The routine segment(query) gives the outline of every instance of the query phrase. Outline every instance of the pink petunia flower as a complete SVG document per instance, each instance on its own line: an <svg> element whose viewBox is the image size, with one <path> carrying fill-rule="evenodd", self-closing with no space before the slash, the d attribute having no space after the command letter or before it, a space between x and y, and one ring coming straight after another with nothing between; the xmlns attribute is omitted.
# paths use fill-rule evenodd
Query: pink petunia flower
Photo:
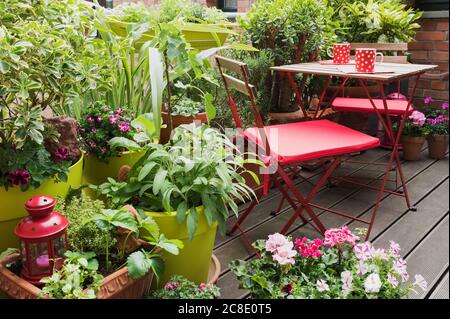
<svg viewBox="0 0 450 319"><path fill-rule="evenodd" d="M353 278L353 273L350 271L346 270L341 273L341 280L343 284L343 285L342 289L344 294L348 294L351 291Z"/></svg>
<svg viewBox="0 0 450 319"><path fill-rule="evenodd" d="M399 251L401 250L400 245L395 242L391 240L390 239L390 243L389 252L392 256L397 257L399 256Z"/></svg>
<svg viewBox="0 0 450 319"><path fill-rule="evenodd" d="M426 97L424 100L425 105L426 104L429 104L433 102L434 100L430 97Z"/></svg>
<svg viewBox="0 0 450 319"><path fill-rule="evenodd" d="M123 123L119 123L118 125L120 132L124 133L130 131L130 127L129 127L128 123L122 122Z"/></svg>
<svg viewBox="0 0 450 319"><path fill-rule="evenodd" d="M365 275L368 271L368 267L366 263L362 260L360 260L358 264L357 273L357 274L361 276Z"/></svg>
<svg viewBox="0 0 450 319"><path fill-rule="evenodd" d="M316 285L318 291L320 292L329 291L329 286L326 282L326 281L322 279L318 279L320 280L317 280Z"/></svg>
<svg viewBox="0 0 450 319"><path fill-rule="evenodd" d="M415 275L415 283L414 281L413 285L417 286L423 290L425 292L427 289L427 283L423 276L418 274L419 275Z"/></svg>
<svg viewBox="0 0 450 319"><path fill-rule="evenodd" d="M68 154L68 149L64 147L59 147L54 154L57 157L62 160L65 160L67 158Z"/></svg>
<svg viewBox="0 0 450 319"><path fill-rule="evenodd" d="M27 185L29 182L30 177L30 173L26 171L18 170L16 170L16 171L8 173L8 179L12 184L17 185Z"/></svg>
<svg viewBox="0 0 450 319"><path fill-rule="evenodd" d="M355 245L353 248L353 252L355 253L356 258L364 261L370 259L372 256L372 244L369 242L366 242Z"/></svg>

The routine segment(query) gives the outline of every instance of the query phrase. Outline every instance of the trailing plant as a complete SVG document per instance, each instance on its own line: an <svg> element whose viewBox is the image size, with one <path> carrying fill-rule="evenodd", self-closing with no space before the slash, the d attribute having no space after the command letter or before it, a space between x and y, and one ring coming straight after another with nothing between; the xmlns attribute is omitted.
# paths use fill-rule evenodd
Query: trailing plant
<svg viewBox="0 0 450 319"><path fill-rule="evenodd" d="M89 252L83 253L68 251L65 254L64 264L60 270L54 269L52 275L48 277L45 277L40 280L44 285L40 294L41 298L45 296L58 299L95 299L100 287L103 277L98 271L99 264L95 257L95 253Z"/></svg>
<svg viewBox="0 0 450 319"><path fill-rule="evenodd" d="M138 131L130 124L131 120L128 115L128 112L122 108L113 109L109 106L97 101L88 107L84 113L80 125L80 135L88 155L93 155L100 160L107 161L109 158L119 156L124 149L112 148L110 147L109 142L112 138L117 137L131 138Z"/></svg>
<svg viewBox="0 0 450 319"><path fill-rule="evenodd" d="M310 240L304 237L293 240L278 233L269 236L268 240L261 240L254 243L262 257L248 261L237 260L230 263L230 268L236 275L240 283L240 287L249 290L253 298L286 299L394 299L407 297L417 287L426 291L427 283L421 275L415 275L414 283L408 283L409 278L406 261L399 254L400 246L392 240L388 249L376 248L369 242L360 242L359 237L353 234L346 226L342 228L326 230L324 240L318 239Z"/></svg>
<svg viewBox="0 0 450 319"><path fill-rule="evenodd" d="M94 9L84 1L78 0L5 0L0 3L0 105L11 107L12 105L31 108L36 107L43 109L50 107L56 115L67 114L74 117L79 115L84 101L96 99L110 89L111 77L115 64L111 59L104 42L96 37L94 25Z"/></svg>
<svg viewBox="0 0 450 319"><path fill-rule="evenodd" d="M100 229L95 225L91 223L86 225L84 222L85 220L101 213L104 208L103 202L99 200L95 200L84 194L81 194L81 197L74 197L69 200L58 200L56 210L58 211L68 219L70 225L67 230L68 241L70 250L80 252L87 252L92 251L98 256L103 255L105 250L105 242L104 235ZM116 245L117 241L113 234L109 234L108 242L112 246Z"/></svg>
<svg viewBox="0 0 450 319"><path fill-rule="evenodd" d="M203 206L208 225L212 225L217 222L221 233L225 234L225 221L228 216L228 205L234 214L238 214L238 207L234 199L243 201L251 199L254 193L246 184L239 171L247 171L244 167L245 163L252 162L261 164L258 160L246 159L226 136L204 125L198 127L192 124L178 127L174 131L171 144L163 145L149 145L148 151L132 168L126 182L117 182L112 179L97 187L99 193L108 197L113 207L119 207L124 204L131 203L138 209L168 213L175 212L179 223L186 222L189 238L192 239L197 229L199 216L196 207ZM257 180L253 172L248 172Z"/></svg>
<svg viewBox="0 0 450 319"><path fill-rule="evenodd" d="M18 186L23 192L31 188L37 188L44 182L49 179L53 178L57 181L66 181L69 167L72 161L66 160L67 154L67 149L62 146L52 154L47 151L44 145L45 138L55 139L54 131L50 129L46 129L41 116L41 109L37 106L32 107L20 106L10 107L7 103L3 104L0 101L0 185L7 190L11 187Z"/></svg>
<svg viewBox="0 0 450 319"><path fill-rule="evenodd" d="M220 297L220 290L217 286L213 284L209 285L210 284L201 283L198 285L182 276L178 275L174 275L169 281L164 287L164 288L153 291L149 296L149 298L156 299L215 299Z"/></svg>

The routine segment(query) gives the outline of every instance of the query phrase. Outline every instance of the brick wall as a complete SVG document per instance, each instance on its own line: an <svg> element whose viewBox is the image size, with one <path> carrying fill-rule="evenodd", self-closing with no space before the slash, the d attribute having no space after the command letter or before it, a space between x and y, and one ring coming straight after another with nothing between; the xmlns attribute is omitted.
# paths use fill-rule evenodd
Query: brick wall
<svg viewBox="0 0 450 319"><path fill-rule="evenodd" d="M435 100L435 106L439 106L444 101L448 101L449 97L449 79L448 75L449 67L449 17L444 18L422 18L419 22L421 29L417 33L414 42L409 43L409 50L413 63L426 64L434 64L439 66L435 76L431 77L423 77L420 81L415 96L415 106L419 107L423 106L423 98L430 96ZM443 77L441 76L446 73L448 74Z"/></svg>

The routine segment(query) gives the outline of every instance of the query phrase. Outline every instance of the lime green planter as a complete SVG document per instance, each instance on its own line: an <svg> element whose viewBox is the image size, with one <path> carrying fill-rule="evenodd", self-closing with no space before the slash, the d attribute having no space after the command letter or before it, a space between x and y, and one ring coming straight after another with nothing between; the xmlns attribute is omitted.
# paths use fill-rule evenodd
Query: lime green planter
<svg viewBox="0 0 450 319"><path fill-rule="evenodd" d="M193 48L201 50L211 49L210 48L223 46L229 34L234 34L235 32L231 29L235 25L231 23L227 24L205 24L187 23L182 26L181 30L187 42L189 42ZM133 23L129 23L118 21L111 17L107 20L113 32L122 37L126 36L127 32L126 29ZM135 43L135 47L140 48L142 44L154 38L154 30L147 30Z"/></svg>
<svg viewBox="0 0 450 319"><path fill-rule="evenodd" d="M175 274L182 275L188 279L198 284L207 282L211 259L216 235L217 225L210 227L207 222L203 207L199 207L197 210L199 214L199 222L197 231L192 241L189 240L187 230L186 223L178 223L175 212L167 213L146 212L146 215L153 217L159 227L161 232L169 239L178 239L183 242L184 248L180 250L179 255L174 255L164 252L163 257L165 261L165 271L163 276L159 283L160 288Z"/></svg>
<svg viewBox="0 0 450 319"><path fill-rule="evenodd" d="M91 184L98 185L106 182L108 177L117 178L119 170L123 165L127 165L131 167L145 154L145 151L139 152L130 152L126 151L128 152L123 152L120 156L116 157L109 158L107 163L100 161L97 157L93 156L86 156L85 159L83 173L83 182L86 184Z"/></svg>
<svg viewBox="0 0 450 319"><path fill-rule="evenodd" d="M0 252L9 247L17 247L18 244L14 232L16 226L20 219L27 215L24 205L28 199L36 195L43 194L55 197L65 197L67 194L70 188L78 188L82 182L83 163L84 157L82 156L76 163L69 168L68 178L67 182L56 182L53 180L49 180L45 182L37 189L30 189L24 192L21 191L19 187L15 187L9 188L7 192L3 187L0 190Z"/></svg>

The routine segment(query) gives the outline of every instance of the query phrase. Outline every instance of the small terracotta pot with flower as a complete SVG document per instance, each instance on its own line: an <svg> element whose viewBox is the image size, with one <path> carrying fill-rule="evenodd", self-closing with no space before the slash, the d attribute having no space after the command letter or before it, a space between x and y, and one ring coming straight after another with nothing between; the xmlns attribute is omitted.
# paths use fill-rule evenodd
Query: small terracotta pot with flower
<svg viewBox="0 0 450 319"><path fill-rule="evenodd" d="M426 136L428 132L428 127L425 125L426 121L426 117L422 112L418 111L414 111L409 117L405 124L400 141L403 147L403 157L405 160L414 161L419 160L423 146L426 140Z"/></svg>
<svg viewBox="0 0 450 319"><path fill-rule="evenodd" d="M428 153L430 158L437 159L441 159L445 157L448 149L449 143L449 123L448 102L444 102L439 109L432 109L428 108L425 110L426 118L426 124L429 129L429 135L427 136L428 146ZM431 97L424 100L426 104L430 104L432 101Z"/></svg>

